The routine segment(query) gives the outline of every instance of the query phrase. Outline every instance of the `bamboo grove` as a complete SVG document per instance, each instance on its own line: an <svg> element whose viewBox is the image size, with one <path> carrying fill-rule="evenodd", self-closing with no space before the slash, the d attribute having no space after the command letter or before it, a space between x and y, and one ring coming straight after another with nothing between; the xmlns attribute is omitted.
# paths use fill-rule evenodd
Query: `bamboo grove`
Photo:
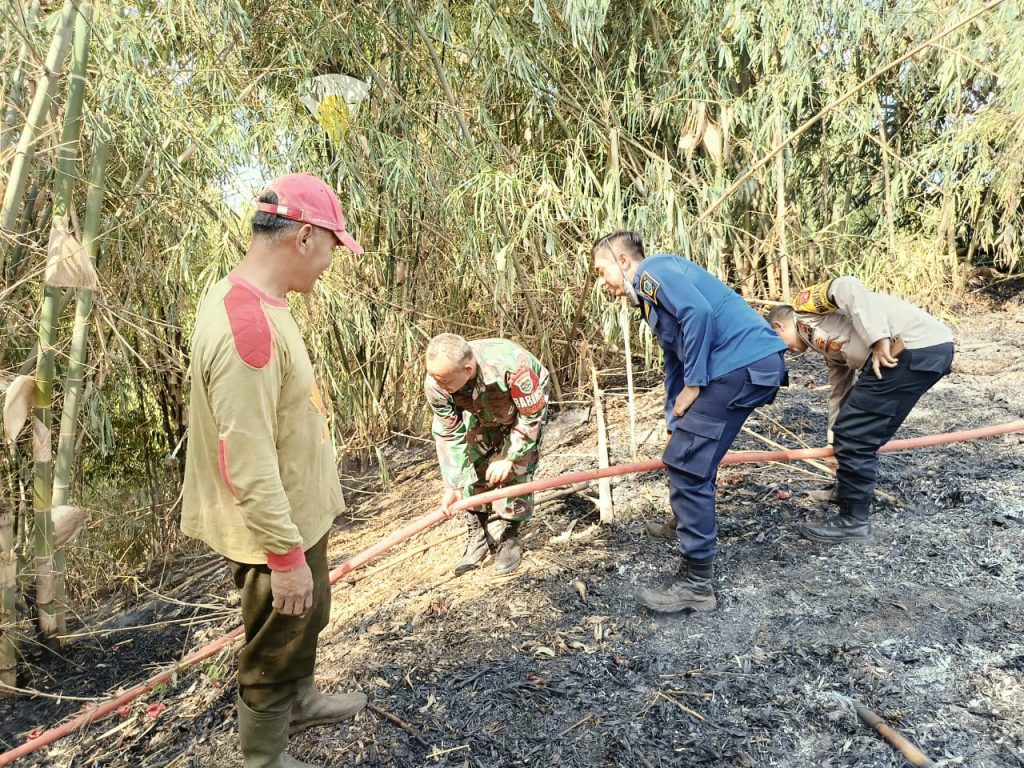
<svg viewBox="0 0 1024 768"><path fill-rule="evenodd" d="M335 182L367 255L357 262L338 260L300 314L317 359L342 457L381 458L379 447L394 434L424 434L420 358L425 339L442 330L516 338L541 353L567 399L579 382L581 343L611 355L620 333L616 312L593 291L587 248L596 236L621 225L642 231L652 247L687 254L752 298L779 299L808 281L847 272L935 309L957 297L974 267L1020 268L1024 158L1024 29L1019 2L708 0L609 0L315 3L12 0L0 6L0 323L0 384L11 407L31 401L0 457L0 682L13 685L17 643L59 643L69 603L86 610L96 589L129 585L137 566L161 564L176 546L175 503L184 453L187 344L193 312L205 288L229 270L245 247L250 200L265 181L287 170L311 170ZM310 76L344 73L370 85L366 101L326 132L297 98ZM89 513L85 534L69 545Z"/></svg>

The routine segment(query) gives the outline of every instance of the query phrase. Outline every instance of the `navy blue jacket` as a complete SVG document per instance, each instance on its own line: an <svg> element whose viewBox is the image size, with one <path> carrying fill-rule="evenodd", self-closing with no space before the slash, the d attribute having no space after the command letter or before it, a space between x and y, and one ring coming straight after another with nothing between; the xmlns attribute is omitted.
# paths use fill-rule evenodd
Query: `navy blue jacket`
<svg viewBox="0 0 1024 768"><path fill-rule="evenodd" d="M648 257L637 266L633 282L644 316L664 351L666 399L666 420L669 431L674 428L673 408L675 399L684 386L705 386L712 380L786 349L786 345L764 319L738 294L713 275L689 260L670 254L657 254Z"/></svg>

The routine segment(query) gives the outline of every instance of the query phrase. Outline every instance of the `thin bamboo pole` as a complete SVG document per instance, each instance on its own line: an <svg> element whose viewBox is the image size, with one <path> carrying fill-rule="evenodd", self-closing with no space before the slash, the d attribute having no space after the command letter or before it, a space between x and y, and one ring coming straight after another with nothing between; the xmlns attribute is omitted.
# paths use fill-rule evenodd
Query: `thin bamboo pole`
<svg viewBox="0 0 1024 768"><path fill-rule="evenodd" d="M14 130L21 112L24 98L24 90L26 71L30 63L30 51L29 42L40 5L39 0L33 0L25 15L24 39L20 47L18 62L11 78L6 100L6 106L0 131L0 163L4 160L7 152L14 144Z"/></svg>
<svg viewBox="0 0 1024 768"><path fill-rule="evenodd" d="M775 165L776 177L776 220L782 300L788 303L791 298L790 268L786 228L785 169L785 155L782 151L776 155ZM785 134L784 114L780 97L776 95L777 125L777 136L780 146L784 140Z"/></svg>
<svg viewBox="0 0 1024 768"><path fill-rule="evenodd" d="M88 324L93 298L93 290L77 288L75 316L70 357L66 377L65 391L52 494L52 505L59 506L67 504L77 425L83 387L83 376L87 352ZM95 263L100 231L100 219L105 189L105 170L108 148L107 139L102 125L94 130L92 159L89 176L85 215L83 223L83 247L90 262ZM80 32L84 37L87 46L91 9L89 2L82 2L81 18L76 29L76 58L78 53Z"/></svg>
<svg viewBox="0 0 1024 768"><path fill-rule="evenodd" d="M877 110L879 125L879 140L881 147L881 162L883 174L883 203L887 227L887 235L890 258L894 258L896 253L896 232L894 216L894 205L892 187L891 171L889 159L889 145L887 131L885 110L876 91L873 95Z"/></svg>
<svg viewBox="0 0 1024 768"><path fill-rule="evenodd" d="M53 458L52 425L53 382L55 372L54 347L60 311L60 291L57 286L45 285L38 335L39 351L34 421L34 539L38 630L44 643L54 643L65 626L63 598L62 557L55 552L52 514L53 500ZM87 0L83 0L77 12L71 15L75 23L74 48L70 80L59 149L54 194L54 220L57 227L70 210L76 154L80 139L87 64L91 5Z"/></svg>
<svg viewBox="0 0 1024 768"><path fill-rule="evenodd" d="M36 141L48 113L56 89L61 66L72 40L72 32L77 13L77 3L72 0L66 0L59 23L52 39L43 74L38 81L32 103L16 149L0 212L0 231L13 234L28 178Z"/></svg>
<svg viewBox="0 0 1024 768"><path fill-rule="evenodd" d="M58 316L59 291L51 286L45 286L38 333L39 352L36 373L35 405L33 419L33 447L34 467L33 490L34 523L33 536L34 541L38 629L44 638L56 636L58 624L55 612L55 579L53 571L53 523L51 513L53 464L52 459L52 404L54 369L54 345Z"/></svg>
<svg viewBox="0 0 1024 768"><path fill-rule="evenodd" d="M82 401L83 383L88 344L88 327L93 301L93 290L78 288L70 357L66 378L64 402L62 411L53 485L52 507L67 505L75 449L78 418ZM100 217L105 189L105 170L108 146L106 138L97 130L94 140L83 232L84 246L90 262L95 263L100 231ZM58 604L58 635L66 635L65 586L65 555L61 548L54 553L54 569L57 580L55 594Z"/></svg>
<svg viewBox="0 0 1024 768"><path fill-rule="evenodd" d="M7 499L0 494L0 684L12 687L16 685L17 647L16 633L17 617L16 599L17 595L16 583L17 573L17 564L15 552L14 513L15 498Z"/></svg>

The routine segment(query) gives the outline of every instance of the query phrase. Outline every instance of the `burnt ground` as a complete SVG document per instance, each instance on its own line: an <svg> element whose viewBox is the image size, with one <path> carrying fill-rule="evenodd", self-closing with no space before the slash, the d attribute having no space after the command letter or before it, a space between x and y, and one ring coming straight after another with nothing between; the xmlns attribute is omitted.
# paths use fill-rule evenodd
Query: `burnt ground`
<svg viewBox="0 0 1024 768"><path fill-rule="evenodd" d="M293 737L292 754L323 766L746 766L883 768L906 765L894 750L855 718L849 701L858 700L906 734L940 765L981 767L1024 766L1024 446L1020 435L883 456L873 539L868 545L821 548L797 538L795 524L816 512L805 492L822 486L827 476L809 464L723 467L720 477L718 610L712 614L656 616L636 607L633 592L676 566L672 546L646 538L642 524L668 510L664 473L620 478L611 486L620 523L601 527L595 510L596 487L541 504L525 535L525 565L511 577L496 578L486 568L456 580L448 572L462 547L460 522L448 522L395 549L335 588L332 623L323 636L317 677L325 689L361 688L374 706L411 725L410 732L367 710L352 723L315 729ZM60 660L31 658L21 685L57 696L96 698L125 689L236 624L236 602L219 561L206 555L182 562L178 584L165 586L161 596L84 621L92 636L69 643ZM239 766L234 727L233 651L225 651L120 712L18 762L27 766ZM979 311L959 322L955 372L923 398L897 436L910 437L1024 418L1024 305L1011 301L999 312ZM388 488L374 483L349 494L350 510L331 538L334 564L430 509L440 488L430 445L391 451ZM825 370L819 359L791 359L792 388L752 417L734 449L764 449L767 440L788 446L820 445L824 440ZM548 428L540 477L594 466L595 429L588 409L563 412ZM34 729L72 717L81 701L41 697L0 703L0 745L8 750ZM657 383L638 400L640 457L657 456L662 432ZM613 464L629 460L626 406L616 379L606 376Z"/></svg>

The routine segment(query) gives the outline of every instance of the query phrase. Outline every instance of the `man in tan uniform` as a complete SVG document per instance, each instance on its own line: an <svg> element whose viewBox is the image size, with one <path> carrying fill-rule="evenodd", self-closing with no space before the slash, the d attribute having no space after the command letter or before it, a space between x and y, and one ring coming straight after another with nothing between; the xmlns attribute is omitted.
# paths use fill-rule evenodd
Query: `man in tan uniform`
<svg viewBox="0 0 1024 768"><path fill-rule="evenodd" d="M252 222L253 239L241 263L206 294L197 315L192 343L190 422L183 496L182 531L202 540L227 559L241 599L246 642L238 657L238 721L244 768L312 768L285 753L289 730L351 718L367 704L363 693L324 696L312 684L318 636L329 620L331 597L326 554L328 531L344 504L323 405L303 339L287 305L288 292L308 293L331 261L335 248L342 244L358 255L363 250L347 231L341 205L330 187L310 174L292 174L276 179L262 195Z"/></svg>
<svg viewBox="0 0 1024 768"><path fill-rule="evenodd" d="M954 349L952 331L921 309L895 297L869 291L858 279L846 276L800 291L793 306L774 307L767 319L792 352L800 353L810 348L825 356L830 382L828 436L838 462L837 485L832 500L839 505L839 515L824 521L802 525L799 529L803 536L820 544L867 540L870 534L869 512L875 489L879 448L893 436L920 397L950 371Z"/></svg>

